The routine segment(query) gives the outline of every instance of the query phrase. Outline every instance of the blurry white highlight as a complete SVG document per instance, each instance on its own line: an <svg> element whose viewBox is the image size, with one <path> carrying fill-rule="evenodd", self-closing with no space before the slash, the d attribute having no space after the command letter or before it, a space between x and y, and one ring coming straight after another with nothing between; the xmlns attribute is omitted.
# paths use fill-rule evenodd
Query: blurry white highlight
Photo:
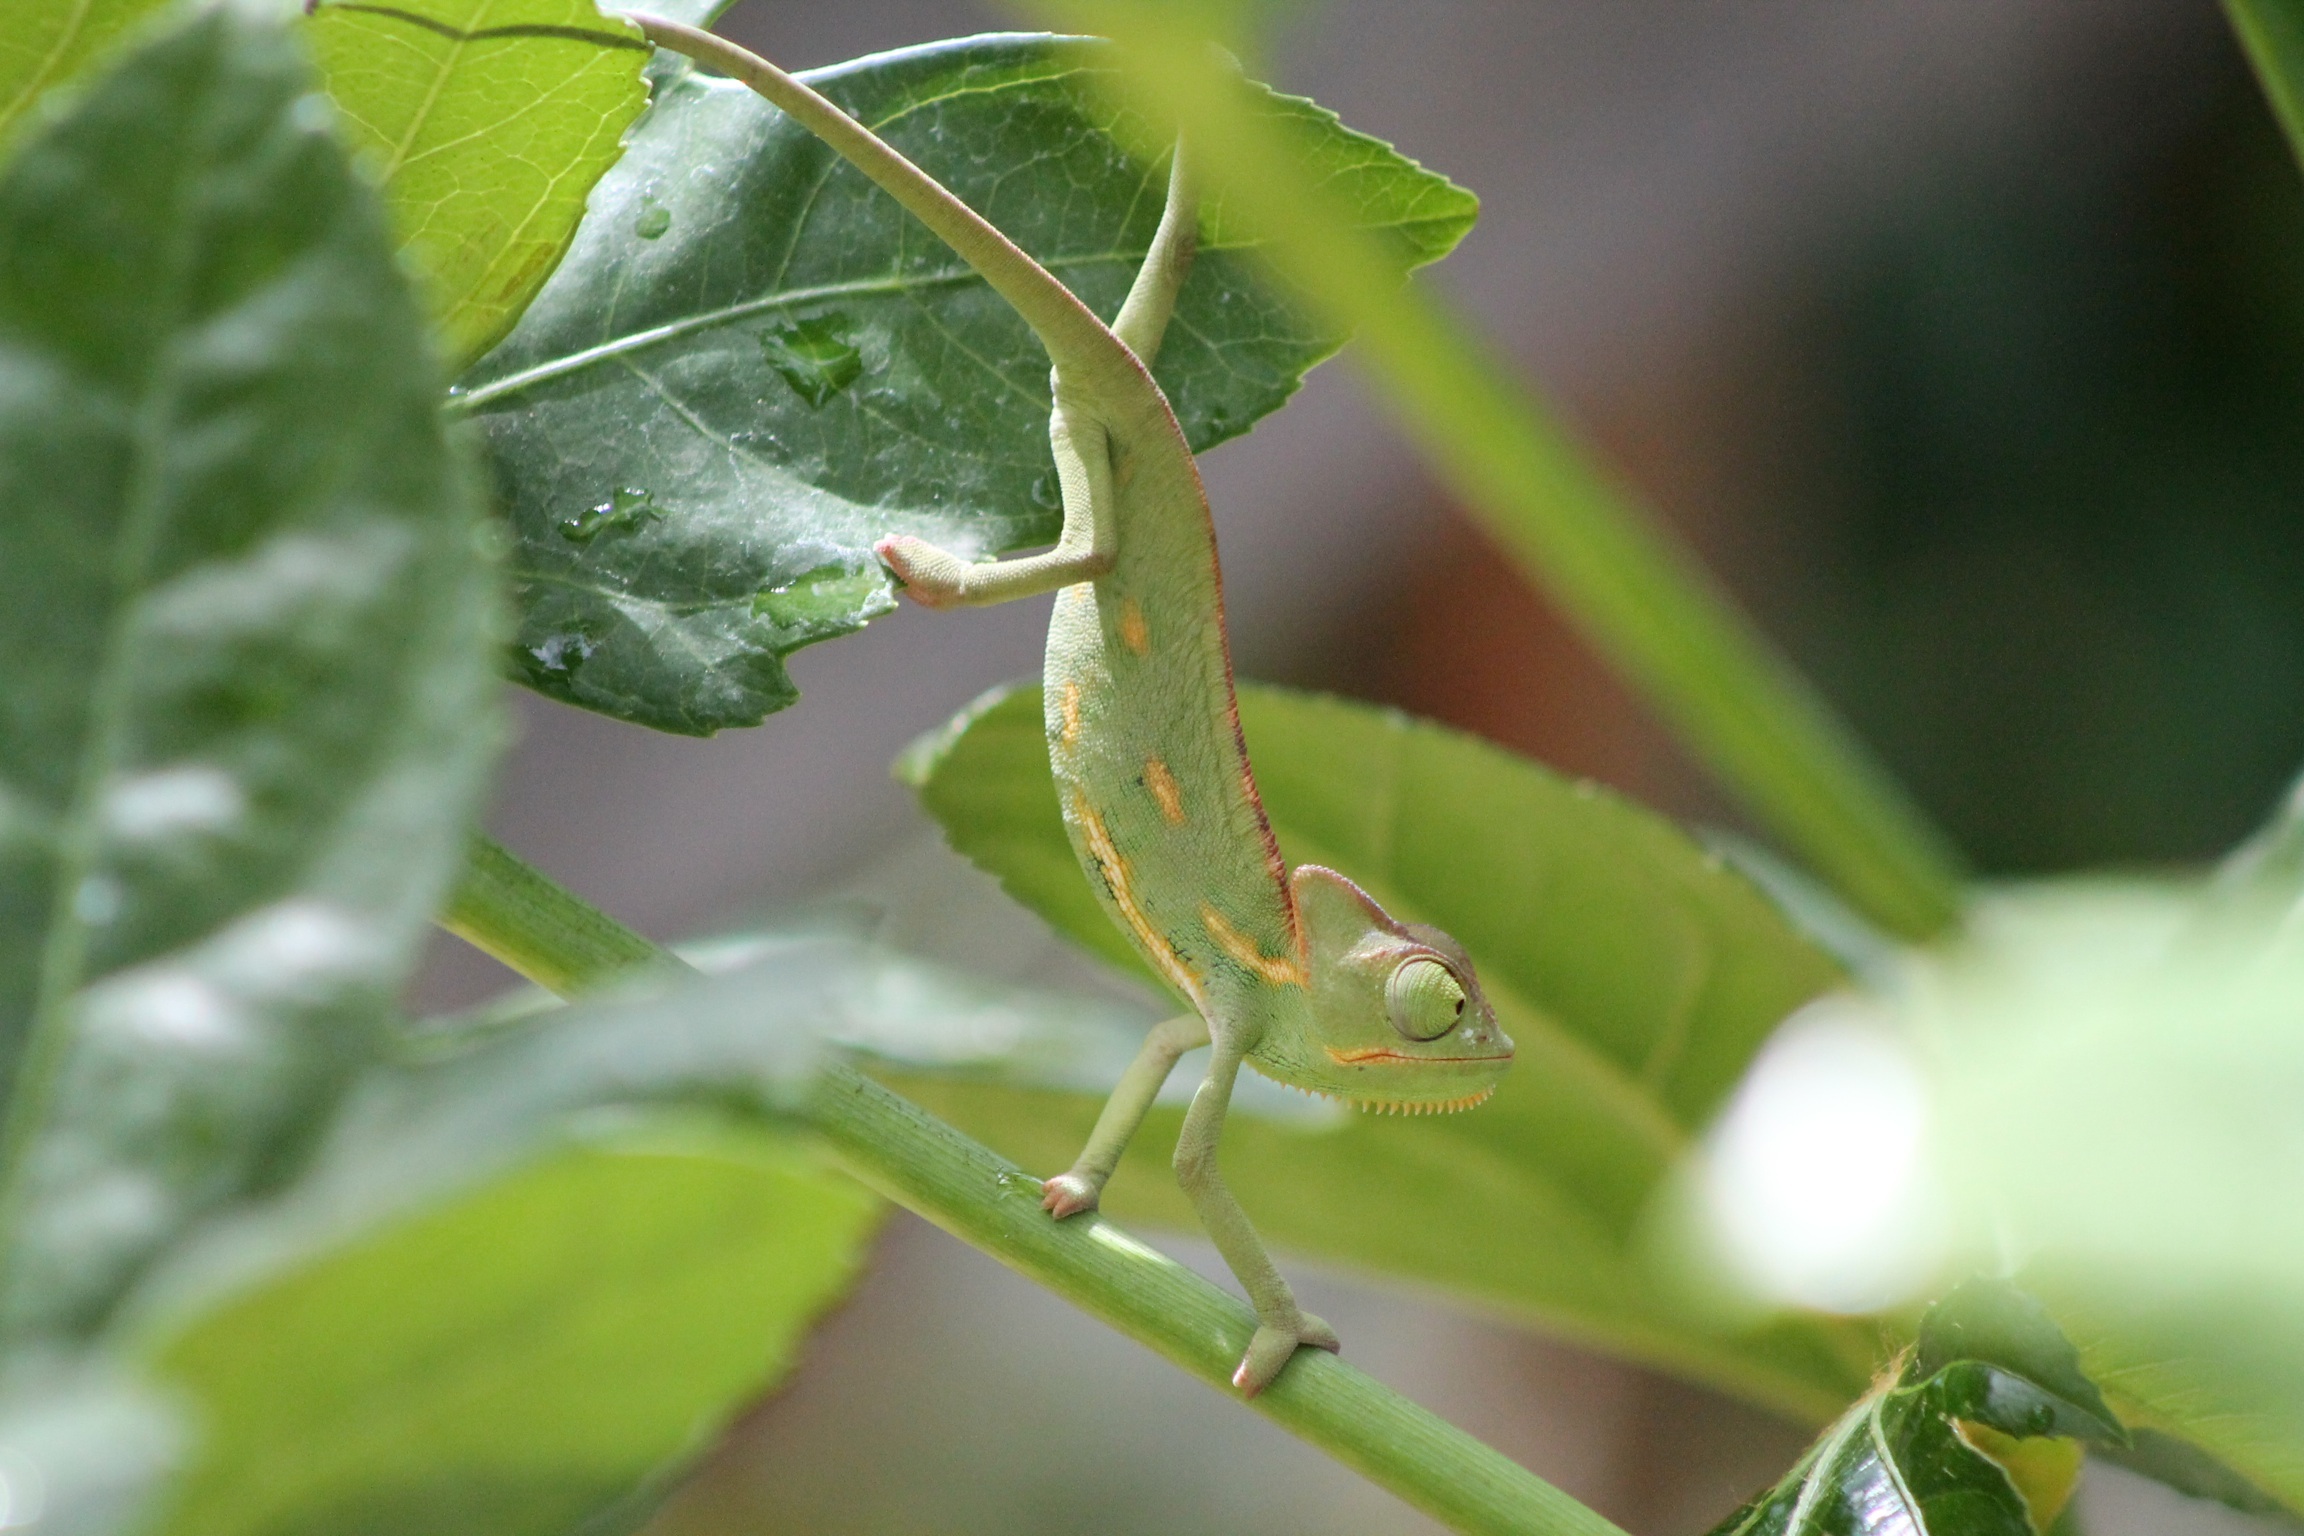
<svg viewBox="0 0 2304 1536"><path fill-rule="evenodd" d="M1846 1313L1870 1312L1908 1298L1924 1286L1943 1254L1942 1206L1925 1160L1928 1108L1926 1081L1909 1048L1860 999L1826 998L1793 1015L1764 1049L1712 1133L1701 1179L1707 1218L1738 1277L1770 1300Z"/></svg>

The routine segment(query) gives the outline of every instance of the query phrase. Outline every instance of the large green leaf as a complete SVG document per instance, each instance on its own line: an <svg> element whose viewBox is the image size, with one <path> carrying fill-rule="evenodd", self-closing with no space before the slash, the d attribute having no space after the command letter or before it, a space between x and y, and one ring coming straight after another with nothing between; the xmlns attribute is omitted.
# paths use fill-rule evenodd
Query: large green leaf
<svg viewBox="0 0 2304 1536"><path fill-rule="evenodd" d="M850 1281L881 1205L796 1137L826 1037L881 1041L918 1035L946 1042L1053 1025L1051 1003L889 957L837 936L751 940L742 970L657 995L499 1014L417 1040L413 1060L372 1070L347 1100L304 1177L268 1207L212 1227L146 1283L123 1329L196 1406L207 1432L168 1531L547 1536L644 1499L788 1366L803 1329Z"/></svg>
<svg viewBox="0 0 2304 1536"><path fill-rule="evenodd" d="M809 134L735 83L686 73L664 87L618 167L602 181L573 250L510 338L460 384L485 433L516 538L519 675L541 692L662 729L700 734L757 721L796 697L780 659L798 647L853 630L893 601L870 544L892 530L919 534L974 555L1050 541L1061 518L1047 438L1048 360L1026 327L958 258ZM1162 212L1164 170L1129 157L1144 125L1115 115L1098 90L1112 63L1100 44L998 35L882 54L805 77L992 219L1106 316L1115 313ZM1342 337L1283 302L1260 277L1236 212L1218 201L1204 210L1201 251L1156 369L1196 450L1237 434L1280 404ZM1438 258L1471 226L1473 198L1303 101L1259 92L1260 111L1306 148L1335 192L1408 266Z"/></svg>
<svg viewBox="0 0 2304 1536"><path fill-rule="evenodd" d="M343 1085L372 1054L430 915L452 874L494 732L487 657L495 608L477 542L477 501L437 417L438 375L376 200L335 139L295 40L226 6L201 11L137 49L24 146L0 184L0 728L0 1068L9 1115L3 1321L14 1344L93 1331L129 1282L194 1219L281 1178Z"/></svg>
<svg viewBox="0 0 2304 1536"><path fill-rule="evenodd" d="M2115 1446L2125 1439L2091 1383L2079 1374L2072 1347L2031 1300L1998 1283L1972 1282L1958 1289L1924 1319L1919 1346L1892 1384L1884 1384L1848 1410L1783 1480L1718 1526L1713 1536L2032 1536L2054 1524L2080 1465L2076 1438Z"/></svg>
<svg viewBox="0 0 2304 1536"><path fill-rule="evenodd" d="M617 159L624 133L646 104L643 70L652 52L631 24L603 15L590 0L320 0L308 30L330 94L350 126L352 139L381 181L405 252L419 271L451 359L460 367L505 336L569 247L593 185Z"/></svg>
<svg viewBox="0 0 2304 1536"><path fill-rule="evenodd" d="M1244 687L1240 714L1277 836L1289 861L1331 864L1362 882L1395 914L1445 927L1468 947L1519 1056L1496 1098L1472 1114L1405 1121L1350 1118L1323 1128L1244 1116L1226 1134L1226 1173L1264 1232L1284 1246L1427 1283L1817 1420L1838 1411L1868 1379L1874 1347L1867 1329L1806 1316L1749 1329L1691 1311L1666 1291L1641 1256L1642 1217L1659 1184L1780 1018L1843 978L1752 886L1653 814L1472 739L1363 705ZM904 765L956 847L1065 933L1134 968L1091 896L1065 839L1050 782L1037 688L987 698ZM1031 1167L1065 1167L1094 1117L1095 1100L1015 1083L961 1082L905 1073L905 1090ZM1107 1202L1117 1212L1190 1222L1165 1165L1178 1118L1162 1110L1139 1139Z"/></svg>
<svg viewBox="0 0 2304 1536"><path fill-rule="evenodd" d="M785 1372L806 1324L850 1279L879 1202L775 1133L722 1131L660 1145L565 1149L442 1209L429 1210L235 1300L171 1342L158 1367L199 1399L206 1433L197 1465L167 1533L407 1532L412 1536L551 1536L627 1499L670 1461L691 1454L744 1403Z"/></svg>

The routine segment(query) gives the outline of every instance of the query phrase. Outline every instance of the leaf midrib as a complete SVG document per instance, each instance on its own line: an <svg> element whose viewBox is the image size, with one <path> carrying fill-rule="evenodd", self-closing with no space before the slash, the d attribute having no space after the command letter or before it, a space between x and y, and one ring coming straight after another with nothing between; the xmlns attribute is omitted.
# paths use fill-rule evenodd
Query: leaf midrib
<svg viewBox="0 0 2304 1536"><path fill-rule="evenodd" d="M189 318L187 297L215 108L211 101L195 121L189 162L200 169L180 180L170 218L158 312L169 322L130 439L131 464L112 583L114 604L91 696L88 727L63 828L47 941L43 945L31 1024L0 1125L0 1277L8 1270L27 1190L30 1144L44 1123L69 1043L69 1002L86 980L88 925L79 913L79 891L93 870L101 839L95 804L116 766L126 727L132 638L139 618L139 604L166 511L166 430L175 420L183 393L183 335Z"/></svg>

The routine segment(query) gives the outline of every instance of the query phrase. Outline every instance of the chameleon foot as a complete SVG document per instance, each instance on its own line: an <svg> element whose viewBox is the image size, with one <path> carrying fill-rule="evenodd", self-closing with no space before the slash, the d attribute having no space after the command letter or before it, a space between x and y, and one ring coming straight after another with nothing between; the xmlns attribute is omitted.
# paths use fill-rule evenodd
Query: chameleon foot
<svg viewBox="0 0 2304 1536"><path fill-rule="evenodd" d="M1067 1172L1044 1181L1043 1207L1060 1220L1098 1207L1099 1185L1079 1173Z"/></svg>
<svg viewBox="0 0 2304 1536"><path fill-rule="evenodd" d="M905 584L906 594L930 609L952 607L961 603L968 565L945 550L914 536L892 535L875 542L874 552Z"/></svg>
<svg viewBox="0 0 2304 1536"><path fill-rule="evenodd" d="M1318 1317L1301 1313L1294 1328L1260 1324L1232 1378L1232 1384L1246 1397L1253 1398L1276 1378L1300 1345L1338 1352L1341 1345L1333 1329Z"/></svg>

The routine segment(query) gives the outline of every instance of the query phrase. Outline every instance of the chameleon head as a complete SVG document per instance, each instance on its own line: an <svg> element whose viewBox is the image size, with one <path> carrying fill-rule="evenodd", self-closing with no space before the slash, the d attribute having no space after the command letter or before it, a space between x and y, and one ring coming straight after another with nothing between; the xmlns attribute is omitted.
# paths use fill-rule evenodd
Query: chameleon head
<svg viewBox="0 0 2304 1536"><path fill-rule="evenodd" d="M1304 925L1310 965L1307 1029L1281 1032L1253 1056L1259 1069L1297 1087L1353 1101L1366 1108L1413 1114L1470 1108L1490 1096L1513 1058L1514 1044L1497 1025L1467 953L1443 932L1396 921L1354 883L1330 870L1309 864L1296 869L1290 880Z"/></svg>

